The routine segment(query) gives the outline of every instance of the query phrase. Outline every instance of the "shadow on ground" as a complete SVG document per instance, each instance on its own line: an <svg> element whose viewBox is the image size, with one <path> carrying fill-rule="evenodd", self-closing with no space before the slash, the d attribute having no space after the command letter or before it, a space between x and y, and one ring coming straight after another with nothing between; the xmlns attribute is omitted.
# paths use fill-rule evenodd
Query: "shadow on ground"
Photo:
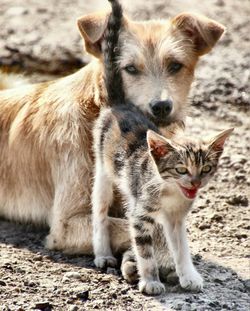
<svg viewBox="0 0 250 311"><path fill-rule="evenodd" d="M5 302L1 310L27 310L38 307L42 310L88 310L96 309L103 310L153 310L191 310L234 310L245 311L249 310L249 297L247 293L247 282L242 280L235 271L216 264L212 262L204 261L200 255L193 256L195 263L205 280L205 286L202 293L192 293L183 291L175 280L166 284L166 294L155 298L143 296L138 291L136 286L130 286L122 279L119 271L112 269L106 274L94 268L91 256L70 256L57 252L44 249L43 242L48 230L26 225L14 224L1 219L0 224L0 246L1 250L0 265L0 300Z"/></svg>

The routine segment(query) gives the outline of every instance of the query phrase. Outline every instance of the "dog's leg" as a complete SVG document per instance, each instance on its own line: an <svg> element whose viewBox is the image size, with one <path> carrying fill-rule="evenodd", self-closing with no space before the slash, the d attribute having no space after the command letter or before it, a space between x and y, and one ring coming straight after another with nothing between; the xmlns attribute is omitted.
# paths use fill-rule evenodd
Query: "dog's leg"
<svg viewBox="0 0 250 311"><path fill-rule="evenodd" d="M93 254L92 240L92 221L90 199L91 185L89 184L91 179L91 174L82 163L77 163L78 154L75 159L63 164L56 171L54 175L56 175L55 182L55 197L50 218L50 233L47 238L46 246L51 249L59 249L69 253L76 253ZM112 249L114 253L121 252L128 248L130 243L129 239L129 235L127 227L127 222L125 219L109 218L110 241Z"/></svg>
<svg viewBox="0 0 250 311"><path fill-rule="evenodd" d="M84 213L84 210L90 210L90 207L81 205L81 202L75 202L74 208L70 212L70 207L65 204L54 206L53 208L58 211L58 219L56 218L52 220L50 233L46 239L46 246L50 249L62 250L67 253L76 254L74 253L93 254L92 237L92 215ZM110 242L113 253L120 253L129 248L130 244L128 225L126 219L122 219L109 217ZM59 212L63 209L62 213Z"/></svg>

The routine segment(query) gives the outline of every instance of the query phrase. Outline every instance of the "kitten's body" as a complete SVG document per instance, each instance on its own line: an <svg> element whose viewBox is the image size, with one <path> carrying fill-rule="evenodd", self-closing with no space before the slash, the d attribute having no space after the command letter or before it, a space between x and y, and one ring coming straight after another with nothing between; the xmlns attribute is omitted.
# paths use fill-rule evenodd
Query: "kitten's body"
<svg viewBox="0 0 250 311"><path fill-rule="evenodd" d="M197 190L206 183L216 170L218 159L223 149L219 150L221 143L230 132L224 132L214 139L206 142L202 140L197 141L186 137L175 136L170 142L162 137L156 134L157 130L153 124L133 105L129 104L125 107L116 107L103 111L96 125L95 138L96 173L93 194L93 212L95 264L99 267L117 264L110 249L107 217L108 209L112 202L113 186L117 186L124 196L127 215L130 225L131 238L137 262L137 266L140 278L140 290L149 294L160 294L164 288L159 281L157 259L154 255L153 235L157 224L162 224L163 230L162 234L167 240L170 252L174 260L176 270L182 287L197 290L202 289L202 279L194 267L190 255L186 236L185 217L192 205ZM175 168L181 165L189 168L191 176L184 176L187 180L175 173ZM210 172L202 176L201 170L208 165L212 167ZM158 148L163 148L164 155L158 157ZM186 195L182 191L178 183L185 187ZM155 147L149 144L158 144L160 145ZM193 183L202 183L193 187Z"/></svg>
<svg viewBox="0 0 250 311"><path fill-rule="evenodd" d="M140 109L131 103L128 103L124 97L122 82L120 71L115 62L119 54L119 46L116 46L117 38L114 34L120 29L111 29L115 25L114 20L109 25L106 37L107 44L105 52L106 64L106 85L111 107L102 109L94 130L94 139L96 166L95 171L95 179L92 198L93 208L93 242L96 267L103 267L116 264L116 260L113 256L110 245L108 227L108 210L113 198L113 187L116 186L123 193L130 226L130 230L133 249L135 253L140 280L139 285L140 290L148 294L159 294L165 290L159 279L157 260L154 253L153 236L156 224L161 223L163 230L162 234L167 240L182 287L198 290L202 288L202 278L193 266L187 243L185 224L185 217L191 206L199 187L204 186L215 171L222 151L224 142L231 130L223 132L211 140L197 140L176 135L169 140L160 135L159 131L155 124L150 121Z"/></svg>

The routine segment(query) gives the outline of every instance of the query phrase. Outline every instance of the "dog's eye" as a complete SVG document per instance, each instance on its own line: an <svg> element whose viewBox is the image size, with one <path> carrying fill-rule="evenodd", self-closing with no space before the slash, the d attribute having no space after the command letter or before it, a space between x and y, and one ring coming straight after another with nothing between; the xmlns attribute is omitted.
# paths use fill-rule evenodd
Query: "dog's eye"
<svg viewBox="0 0 250 311"><path fill-rule="evenodd" d="M177 173L183 175L188 173L188 171L186 167L182 166L178 167L175 168L175 169Z"/></svg>
<svg viewBox="0 0 250 311"><path fill-rule="evenodd" d="M211 165L205 165L204 167L203 165L202 172L203 173L209 173L212 169Z"/></svg>
<svg viewBox="0 0 250 311"><path fill-rule="evenodd" d="M169 73L174 74L181 70L183 66L184 65L178 62L171 62L168 67L168 69Z"/></svg>
<svg viewBox="0 0 250 311"><path fill-rule="evenodd" d="M132 75L135 75L139 73L138 69L133 65L126 65L128 66L124 67L124 70L128 73Z"/></svg>

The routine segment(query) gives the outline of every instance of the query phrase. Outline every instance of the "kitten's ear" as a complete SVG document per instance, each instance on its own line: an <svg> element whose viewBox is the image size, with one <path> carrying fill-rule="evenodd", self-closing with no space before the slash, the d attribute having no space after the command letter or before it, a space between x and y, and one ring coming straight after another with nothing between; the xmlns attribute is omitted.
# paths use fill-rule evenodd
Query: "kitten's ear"
<svg viewBox="0 0 250 311"><path fill-rule="evenodd" d="M175 28L179 30L189 39L193 42L195 50L199 56L208 53L213 47L222 35L225 30L225 27L219 23L202 15L197 14L193 13L189 13L185 12L178 15L172 20L172 23Z"/></svg>
<svg viewBox="0 0 250 311"><path fill-rule="evenodd" d="M169 151L173 150L173 147L167 139L162 136L151 130L148 130L147 133L147 141L150 153L151 153L154 158L159 159L162 157L164 157Z"/></svg>
<svg viewBox="0 0 250 311"><path fill-rule="evenodd" d="M97 12L99 13L94 13L87 15L84 16L78 19L77 23L81 34L85 42L85 47L87 52L97 57L100 57L101 53L101 40L106 29L110 12Z"/></svg>
<svg viewBox="0 0 250 311"><path fill-rule="evenodd" d="M226 140L230 135L233 132L234 128L230 128L230 129L225 130L218 134L210 140L210 149L217 151L223 151L224 144Z"/></svg>

